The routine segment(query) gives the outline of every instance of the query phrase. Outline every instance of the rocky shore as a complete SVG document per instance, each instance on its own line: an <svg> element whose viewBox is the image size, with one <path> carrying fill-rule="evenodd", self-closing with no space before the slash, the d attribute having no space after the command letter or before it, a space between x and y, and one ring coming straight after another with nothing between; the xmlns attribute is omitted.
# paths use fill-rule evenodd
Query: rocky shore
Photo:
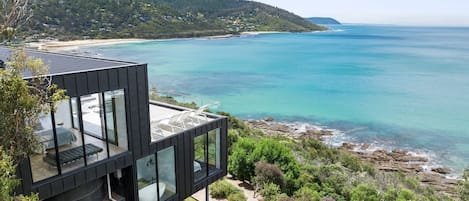
<svg viewBox="0 0 469 201"><path fill-rule="evenodd" d="M435 167L429 168L431 163L431 159L426 157L418 156L407 150L396 149L389 151L382 149L370 150L370 144L364 144L342 143L338 148L358 156L363 161L370 162L374 164L379 171L388 172L396 172L398 171L418 177L421 183L432 186L434 189L445 193L452 197L456 195L457 191L458 179L447 178L447 175L451 174L452 170L446 167ZM262 120L246 120L245 123L254 129L258 129L269 135L276 136L284 136L293 139L301 139L307 137L313 137L324 142L324 139L339 132L333 129L327 129L317 126L310 125L308 126L291 123L285 123L275 122L273 118L266 118Z"/></svg>

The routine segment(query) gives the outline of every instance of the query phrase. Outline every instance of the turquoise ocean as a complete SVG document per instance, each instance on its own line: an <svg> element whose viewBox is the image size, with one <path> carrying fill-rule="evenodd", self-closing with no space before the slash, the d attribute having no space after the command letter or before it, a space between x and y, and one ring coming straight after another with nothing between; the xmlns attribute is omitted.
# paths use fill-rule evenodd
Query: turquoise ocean
<svg viewBox="0 0 469 201"><path fill-rule="evenodd" d="M317 125L345 131L344 135L338 135L336 141L349 141L357 143L370 143L377 147L389 149L398 148L411 149L417 154L424 154L434 159L435 165L446 165L459 172L469 164L469 28L445 27L416 27L369 25L341 25L331 27L331 31L307 33L281 33L252 35L220 39L186 39L132 43L84 48L102 57L148 63L149 83L159 91L177 94L186 94L181 99L194 100L200 104L218 101L222 104L218 109L229 112L244 119L261 119L268 116L282 122L292 122Z"/></svg>

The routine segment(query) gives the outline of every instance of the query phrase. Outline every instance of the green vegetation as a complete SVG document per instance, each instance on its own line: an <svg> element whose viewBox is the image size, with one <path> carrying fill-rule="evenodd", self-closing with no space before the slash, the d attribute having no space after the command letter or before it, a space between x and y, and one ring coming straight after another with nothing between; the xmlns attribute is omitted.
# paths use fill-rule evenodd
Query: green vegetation
<svg viewBox="0 0 469 201"><path fill-rule="evenodd" d="M246 126L243 122L223 112L230 120L229 134L235 135L228 138L234 141L229 162L228 170L230 174L239 179L256 184L260 172L255 170L255 164L267 162L279 168L284 173L286 188L274 182L265 183L259 191L267 200L333 200L337 201L356 200L383 200L390 201L413 200L452 200L446 196L434 191L429 187L421 185L418 180L402 173L388 173L377 171L372 164L362 162L359 158L341 150L331 148L312 138L306 138L302 140L294 140L283 137L271 137L262 134L258 135L259 131L254 131ZM261 177L266 177L264 172Z"/></svg>
<svg viewBox="0 0 469 201"><path fill-rule="evenodd" d="M325 29L287 11L264 4L250 1L228 0L198 0L194 1L188 0L118 0L98 0L94 1L80 0L44 0L35 2L32 7L34 16L22 29L23 36L30 40L42 38L53 37L63 40L90 38L148 38L152 39L160 38L195 37L228 34L236 34L246 31L286 31L297 32L321 30Z"/></svg>
<svg viewBox="0 0 469 201"><path fill-rule="evenodd" d="M0 199L9 201L18 200L30 201L39 200L37 193L29 196L17 196L13 194L15 187L21 183L16 177L16 167L22 160L37 150L40 144L33 133L34 127L38 121L38 118L41 113L47 113L54 108L50 106L55 102L63 98L65 91L58 89L55 85L49 84L49 77L43 76L47 69L41 60L33 58L27 56L25 50L17 50L11 55L12 60L7 62L7 68L0 69L0 131L1 135L0 142ZM23 80L23 72L30 71L34 78L27 80Z"/></svg>
<svg viewBox="0 0 469 201"><path fill-rule="evenodd" d="M16 50L12 56L12 60L7 62L9 67L0 70L0 132L2 136L0 139L0 144L8 155L12 156L16 163L27 157L39 148L40 144L33 133L33 129L38 121L38 118L41 113L47 114L51 109L51 104L64 98L64 90L57 89L57 86L50 83L47 76L41 76L47 72L47 68L40 59L37 59L27 56L25 50ZM24 71L32 72L33 78L27 81L22 79Z"/></svg>
<svg viewBox="0 0 469 201"><path fill-rule="evenodd" d="M460 192L459 190L461 201L469 201L469 169L466 169L464 172L463 179L460 184Z"/></svg>
<svg viewBox="0 0 469 201"><path fill-rule="evenodd" d="M237 188L237 187L230 183L225 180L219 180L209 186L210 194L213 198L220 199L227 199L230 201L240 201L247 200L243 192Z"/></svg>
<svg viewBox="0 0 469 201"><path fill-rule="evenodd" d="M332 148L313 138L307 137L301 140L295 140L284 137L273 137L266 135L261 131L251 129L241 120L236 118L225 112L218 112L229 119L228 143L232 145L229 150L229 157L228 172L236 178L254 185L259 194L263 196L264 200L283 201L291 200L304 201L334 201L363 200L408 201L418 200L429 201L454 200L426 186L422 185L417 178L398 172L387 172L377 171L372 164L363 162L357 157L347 152ZM469 169L460 185L460 200L468 200L469 190ZM223 192L231 192L236 190L225 187ZM217 183L212 186L224 186Z"/></svg>

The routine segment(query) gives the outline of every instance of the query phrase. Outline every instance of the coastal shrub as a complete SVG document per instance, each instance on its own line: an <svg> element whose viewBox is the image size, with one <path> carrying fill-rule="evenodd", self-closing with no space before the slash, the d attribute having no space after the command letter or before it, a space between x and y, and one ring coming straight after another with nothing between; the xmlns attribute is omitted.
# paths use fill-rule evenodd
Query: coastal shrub
<svg viewBox="0 0 469 201"><path fill-rule="evenodd" d="M228 198L230 195L235 194L239 192L241 192L241 190L237 188L237 187L230 183L225 180L220 180L214 183L209 186L210 194L213 198L221 199L226 198Z"/></svg>
<svg viewBox="0 0 469 201"><path fill-rule="evenodd" d="M307 187L302 187L297 191L295 192L294 197L296 201L321 201L321 197L318 192L317 192L314 190Z"/></svg>
<svg viewBox="0 0 469 201"><path fill-rule="evenodd" d="M280 187L277 185L272 183L268 183L266 184L265 184L263 189L261 189L259 193L263 197L265 201L275 200L277 196L281 193Z"/></svg>
<svg viewBox="0 0 469 201"><path fill-rule="evenodd" d="M340 159L343 166L344 166L355 172L362 172L363 170L363 168L360 160L358 157L348 154L342 154Z"/></svg>
<svg viewBox="0 0 469 201"><path fill-rule="evenodd" d="M397 197L396 201L409 201L416 200L416 197L415 192L412 191L407 189L403 189L399 192L398 199Z"/></svg>
<svg viewBox="0 0 469 201"><path fill-rule="evenodd" d="M459 186L459 194L461 201L469 201L469 169L465 169L463 176L463 180L461 182Z"/></svg>
<svg viewBox="0 0 469 201"><path fill-rule="evenodd" d="M275 201L296 201L296 199L289 197L287 194L283 193L281 194L276 196Z"/></svg>
<svg viewBox="0 0 469 201"><path fill-rule="evenodd" d="M276 165L284 174L288 187L285 191L290 194L296 190L296 179L298 178L300 171L299 165L294 156L291 149L280 142L270 138L265 138L258 141L248 138L240 138L237 143L234 144L232 150L232 154L229 159L228 171L236 178L246 181L252 181L255 175L255 163L262 161Z"/></svg>
<svg viewBox="0 0 469 201"><path fill-rule="evenodd" d="M240 180L246 181L250 181L254 174L254 164L251 160L250 156L256 147L256 143L254 140L247 138L240 138L237 143L234 144L232 148L232 153L229 158L228 171L231 175Z"/></svg>
<svg viewBox="0 0 469 201"><path fill-rule="evenodd" d="M264 185L264 184L271 183L276 184L281 188L279 189L283 189L285 185L285 179L283 173L277 166L262 161L257 163L256 162L255 171L254 183L258 189L262 189Z"/></svg>
<svg viewBox="0 0 469 201"><path fill-rule="evenodd" d="M306 138L308 139L303 139L301 143L303 147L304 150L308 150L309 154L311 158L309 159L314 159L318 158L322 160L327 162L332 163L338 162L339 158L339 151L335 149L332 149L328 147L323 143L315 139L311 138Z"/></svg>
<svg viewBox="0 0 469 201"><path fill-rule="evenodd" d="M387 201L396 201L399 195L399 193L396 189L392 188L388 188L384 194L383 199Z"/></svg>
<svg viewBox="0 0 469 201"><path fill-rule="evenodd" d="M237 132L239 131L234 129L230 129L229 128L227 137L228 145L228 152L229 154L233 153L231 151L232 147L238 140L240 136L239 132Z"/></svg>
<svg viewBox="0 0 469 201"><path fill-rule="evenodd" d="M239 191L239 192L231 194L227 197L227 200L230 201L246 201L247 199L243 192L241 191Z"/></svg>
<svg viewBox="0 0 469 201"><path fill-rule="evenodd" d="M380 199L379 193L378 192L375 188L370 185L364 184L360 184L352 190L351 195L351 201L379 201Z"/></svg>
<svg viewBox="0 0 469 201"><path fill-rule="evenodd" d="M344 188L345 184L349 178L345 173L343 169L340 166L333 164L329 165L325 165L320 167L319 172L319 179L321 183L321 186L325 187L323 186L329 187L333 189L335 193L340 193L343 188Z"/></svg>

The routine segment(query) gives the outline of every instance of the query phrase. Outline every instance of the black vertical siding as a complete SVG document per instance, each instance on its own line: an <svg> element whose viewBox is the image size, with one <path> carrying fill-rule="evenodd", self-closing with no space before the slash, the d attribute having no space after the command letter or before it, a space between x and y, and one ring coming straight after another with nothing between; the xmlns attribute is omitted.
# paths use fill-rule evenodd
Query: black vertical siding
<svg viewBox="0 0 469 201"><path fill-rule="evenodd" d="M173 199L182 200L214 181L226 175L227 159L227 118L221 118L200 126L185 131L156 143L151 143L150 130L149 102L147 68L145 64L125 67L63 75L53 77L53 83L67 90L67 96L74 97L100 92L120 89L124 89L126 94L126 110L128 141L129 152L112 157L108 160L99 161L88 166L47 179L33 184L29 161L22 162L18 169L18 174L22 179L22 184L17 188L17 192L38 192L41 199L46 199L100 178L119 169L122 169L123 179L128 187L126 196L126 200L138 200L138 195L135 164L138 159L154 153L167 147L175 146L176 180L177 193ZM216 128L220 128L221 152L220 158L222 171L211 175L194 186L193 159L193 140L195 136L205 133Z"/></svg>
<svg viewBox="0 0 469 201"><path fill-rule="evenodd" d="M148 100L148 89L145 83L146 79L146 65L135 65L126 67L62 75L52 77L52 82L62 88L66 89L68 96L75 97L100 92L120 89L124 89L126 93L126 105L128 130L129 152L112 157L111 159L97 162L86 167L62 174L33 184L29 161L22 162L18 168L18 175L22 180L21 184L15 192L20 193L38 192L41 199L46 199L85 184L88 182L93 181L117 170L134 165L134 158L133 154L141 155L142 149L148 153L148 142L146 148L139 145L141 141L140 136L148 136L149 131ZM129 180L129 184L134 185L133 180ZM144 140L149 141L149 139Z"/></svg>

